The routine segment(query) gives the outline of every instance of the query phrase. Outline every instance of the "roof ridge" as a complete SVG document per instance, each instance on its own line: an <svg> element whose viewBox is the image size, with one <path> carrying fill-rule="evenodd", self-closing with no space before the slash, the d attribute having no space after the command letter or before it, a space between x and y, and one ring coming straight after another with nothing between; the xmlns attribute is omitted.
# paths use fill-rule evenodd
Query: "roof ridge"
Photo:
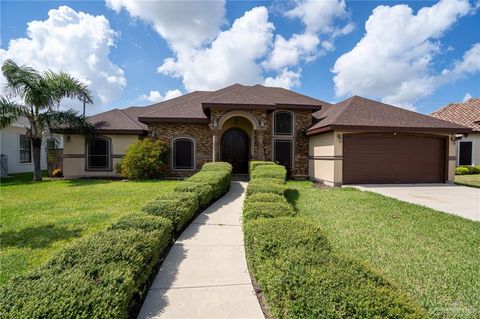
<svg viewBox="0 0 480 319"><path fill-rule="evenodd" d="M194 96L189 98L184 101L177 102L173 104L167 106L162 110L167 110L172 108L182 103L188 102L197 99L204 97L202 96ZM149 117L147 116L159 110L153 110L153 111L142 114L141 118L142 117ZM152 107L156 105L158 105L164 102L167 102L172 100L174 99L170 99L170 100L163 101L159 103L148 106L146 107ZM210 92L211 94L211 91L194 91L186 94L191 94L196 92L200 92L205 93ZM178 96L181 97L186 95L181 95L183 96Z"/></svg>
<svg viewBox="0 0 480 319"><path fill-rule="evenodd" d="M138 124L138 120L136 121L125 112L121 109L118 109L118 111L119 111L125 116L133 123L138 127L142 129L144 128L142 127Z"/></svg>
<svg viewBox="0 0 480 319"><path fill-rule="evenodd" d="M233 91L234 92L241 90L243 91L244 90L249 87L238 83L235 83L228 87L237 86L242 86L237 89ZM228 94L233 93L230 91L228 91L214 98L215 99L222 97ZM209 95L219 91L227 88L223 88L215 91L211 91L209 94ZM208 100L208 95L207 98L206 96L207 100Z"/></svg>
<svg viewBox="0 0 480 319"><path fill-rule="evenodd" d="M342 116L345 112L345 111L350 105L354 98L358 96L355 95L353 96L348 98L338 103L332 105L333 107L338 106L336 107L341 107L341 109L338 113L334 115L331 122L333 123L334 122ZM345 103L345 105L341 106L338 105L343 103Z"/></svg>

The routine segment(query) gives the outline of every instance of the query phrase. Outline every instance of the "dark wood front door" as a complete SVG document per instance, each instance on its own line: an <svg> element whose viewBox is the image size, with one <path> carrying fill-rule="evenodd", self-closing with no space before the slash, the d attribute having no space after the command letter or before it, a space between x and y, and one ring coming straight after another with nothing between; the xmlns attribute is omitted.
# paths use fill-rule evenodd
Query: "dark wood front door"
<svg viewBox="0 0 480 319"><path fill-rule="evenodd" d="M391 183L420 183L445 182L446 172L446 142L445 138L435 136L394 133L368 133L366 134L344 134L343 139L343 180L344 184Z"/></svg>
<svg viewBox="0 0 480 319"><path fill-rule="evenodd" d="M222 157L222 161L229 162L233 167L233 173L237 174L248 173L249 149L249 139L247 135L243 130L237 128L233 128L228 130L223 134L222 139L221 151Z"/></svg>

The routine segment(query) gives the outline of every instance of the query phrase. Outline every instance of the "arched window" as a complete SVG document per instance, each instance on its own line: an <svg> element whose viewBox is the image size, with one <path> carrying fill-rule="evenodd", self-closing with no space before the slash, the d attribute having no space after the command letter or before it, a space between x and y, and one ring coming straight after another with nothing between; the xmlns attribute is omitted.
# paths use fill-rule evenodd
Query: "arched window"
<svg viewBox="0 0 480 319"><path fill-rule="evenodd" d="M279 111L274 113L274 135L293 135L293 116L291 112L283 111Z"/></svg>
<svg viewBox="0 0 480 319"><path fill-rule="evenodd" d="M172 145L172 163L173 169L178 170L191 170L195 169L195 143L193 139L187 138L178 138L173 140Z"/></svg>
<svg viewBox="0 0 480 319"><path fill-rule="evenodd" d="M107 138L97 137L92 140L92 141L88 143L87 148L87 168L93 170L111 170L111 140Z"/></svg>

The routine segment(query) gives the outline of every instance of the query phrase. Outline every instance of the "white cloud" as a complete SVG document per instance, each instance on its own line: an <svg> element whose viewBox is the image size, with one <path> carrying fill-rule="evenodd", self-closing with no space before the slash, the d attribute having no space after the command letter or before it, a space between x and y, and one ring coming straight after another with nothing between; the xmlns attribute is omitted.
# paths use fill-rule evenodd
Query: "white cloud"
<svg viewBox="0 0 480 319"><path fill-rule="evenodd" d="M471 94L467 92L464 96L462 100L462 102L465 102L471 99L472 97L472 95Z"/></svg>
<svg viewBox="0 0 480 319"><path fill-rule="evenodd" d="M473 60L477 53L475 47L460 61L451 69L444 70L440 75L432 74L432 66L434 58L442 48L438 40L458 19L474 10L466 0L446 1L444 0L430 7L424 7L415 14L408 5L382 6L377 6L365 24L366 32L364 36L353 49L338 58L333 68L336 95L340 97L351 94L358 94L378 98L382 98L384 102L410 107L418 98L431 94L438 86L458 79L475 68Z"/></svg>
<svg viewBox="0 0 480 319"><path fill-rule="evenodd" d="M116 34L111 28L108 20L102 15L96 16L74 10L66 6L61 6L57 9L53 9L48 12L48 19L41 21L32 21L28 23L27 32L27 37L10 40L7 50L0 49L0 62L10 58L19 64L26 64L41 71L49 69L56 71L64 70L87 84L95 96L95 106L113 101L120 96L126 84L126 80L122 69L110 61L109 56L110 48L114 46Z"/></svg>
<svg viewBox="0 0 480 319"><path fill-rule="evenodd" d="M336 25L338 19L344 20L349 18L346 9L345 0L323 1L308 0L306 1L296 1L294 8L286 12L284 15L290 18L297 18L301 20L305 28L304 32L300 34L294 34L287 40L282 35L277 35L275 41L274 46L267 60L263 62L262 66L269 70L273 70L278 72L277 79L285 79L285 68L296 66L303 62L309 62L314 60L330 51L334 50L334 39L339 36L345 35L353 31L353 24L349 23L343 26ZM294 82L296 86L301 84L299 76Z"/></svg>
<svg viewBox="0 0 480 319"><path fill-rule="evenodd" d="M201 45L204 42L215 37L217 34L221 25L224 21L225 11L225 1L161 1L145 0L141 1L127 0L106 0L107 5L114 10L118 12L124 9L133 17L141 19L152 24L155 29L163 38L167 40L174 50L183 50Z"/></svg>
<svg viewBox="0 0 480 319"><path fill-rule="evenodd" d="M155 103L171 99L182 95L181 91L177 89L173 90L168 90L163 97L162 95L159 91L155 90L150 91L148 95L144 94L140 98L144 100L148 100L150 102Z"/></svg>
<svg viewBox="0 0 480 319"><path fill-rule="evenodd" d="M286 69L284 69L275 76L277 77L267 77L265 80L264 84L267 86L281 87L287 89L300 85L301 70L295 71L297 72Z"/></svg>
<svg viewBox="0 0 480 319"><path fill-rule="evenodd" d="M175 58L165 59L163 64L158 68L158 72L175 77L181 77L187 91L217 89L236 82L247 84L252 84L262 82L262 70L256 61L265 55L272 41L273 24L268 22L268 13L266 7L257 7L247 12L241 17L235 20L231 28L225 31L220 32L210 45L193 50L178 50Z"/></svg>

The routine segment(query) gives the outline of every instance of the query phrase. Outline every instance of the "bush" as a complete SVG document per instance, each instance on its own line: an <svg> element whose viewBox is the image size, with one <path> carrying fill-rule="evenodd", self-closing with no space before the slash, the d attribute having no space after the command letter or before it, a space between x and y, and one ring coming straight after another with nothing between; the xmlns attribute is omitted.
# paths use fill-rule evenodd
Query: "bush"
<svg viewBox="0 0 480 319"><path fill-rule="evenodd" d="M233 172L232 171L232 166L230 163L224 162L208 162L210 163L205 163L202 167L201 171L225 171L229 173Z"/></svg>
<svg viewBox="0 0 480 319"><path fill-rule="evenodd" d="M249 164L249 172L250 176L256 167L264 165L276 165L276 163L269 161L250 161Z"/></svg>
<svg viewBox="0 0 480 319"><path fill-rule="evenodd" d="M296 218L283 217L272 219L261 219L247 222L244 227L246 248L249 266L257 283L265 295L270 310L275 318L427 318L420 307L411 301L401 292L366 266L340 256L335 255L322 231L316 224Z"/></svg>
<svg viewBox="0 0 480 319"><path fill-rule="evenodd" d="M115 223L109 226L108 230L140 230L149 232L150 231L157 231L160 229L165 230L165 232L169 232L169 238L171 235L173 228L171 221L163 217L150 215L142 213L134 213L129 215L125 216L120 219Z"/></svg>
<svg viewBox="0 0 480 319"><path fill-rule="evenodd" d="M162 168L166 161L167 153L167 147L164 142L157 139L144 138L143 140L139 140L133 143L129 146L125 155L120 163L119 169L119 173L123 176L130 179L153 179L161 176Z"/></svg>
<svg viewBox="0 0 480 319"><path fill-rule="evenodd" d="M184 192L195 193L201 207L206 207L212 200L214 196L213 188L210 184L192 182L184 181L180 183L175 187L175 192Z"/></svg>
<svg viewBox="0 0 480 319"><path fill-rule="evenodd" d="M63 177L63 173L61 169L57 168L58 169L53 170L52 175L52 177L58 178L59 177Z"/></svg>
<svg viewBox="0 0 480 319"><path fill-rule="evenodd" d="M226 193L230 186L230 176L231 174L225 171L200 171L191 177L187 179L188 182L192 182L205 184L210 185L213 189L214 200L220 197L225 193Z"/></svg>
<svg viewBox="0 0 480 319"><path fill-rule="evenodd" d="M251 202L274 203L287 203L287 201L285 197L281 195L269 193L255 193L247 197L245 201Z"/></svg>
<svg viewBox="0 0 480 319"><path fill-rule="evenodd" d="M293 216L295 212L292 207L288 202L251 202L249 196L244 205L243 212L244 216L244 220L248 221L248 220L260 218L272 218L286 216ZM272 195L271 193L267 195Z"/></svg>
<svg viewBox="0 0 480 319"><path fill-rule="evenodd" d="M52 257L49 262L32 273L15 278L0 289L2 318L126 318L135 299L144 293L144 286L154 266L169 244L172 227L168 221L160 218L154 220L151 216L144 218L137 216L130 216L120 221L118 225L111 228L75 242ZM148 225L150 220L156 226Z"/></svg>
<svg viewBox="0 0 480 319"><path fill-rule="evenodd" d="M283 196L285 192L285 187L283 183L261 180L263 179L258 179L256 180L251 180L248 185L247 187L246 194L248 196L258 193L265 193L281 195Z"/></svg>
<svg viewBox="0 0 480 319"><path fill-rule="evenodd" d="M174 192L170 193L164 194L158 198L148 203L141 209L142 211L152 215L164 217L171 221L174 228L177 232L183 229L186 224L191 220L199 208L198 197L195 193L181 192Z"/></svg>
<svg viewBox="0 0 480 319"><path fill-rule="evenodd" d="M251 177L252 179L263 178L267 178L278 179L283 181L287 178L286 177L287 172L284 166L278 165L267 165L263 166L260 166L254 169L252 173L251 172Z"/></svg>
<svg viewBox="0 0 480 319"><path fill-rule="evenodd" d="M461 166L457 166L455 170L455 174L458 175L476 174L480 174L480 166L473 166L463 165Z"/></svg>

